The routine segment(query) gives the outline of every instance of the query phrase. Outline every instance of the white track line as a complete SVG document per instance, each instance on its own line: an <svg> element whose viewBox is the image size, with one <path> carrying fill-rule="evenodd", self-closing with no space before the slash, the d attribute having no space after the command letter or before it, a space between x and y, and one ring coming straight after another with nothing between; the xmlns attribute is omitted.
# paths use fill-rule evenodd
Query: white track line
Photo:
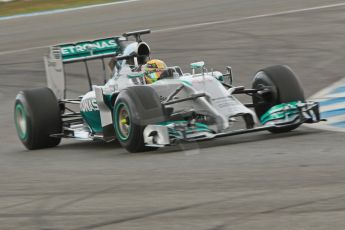
<svg viewBox="0 0 345 230"><path fill-rule="evenodd" d="M314 100L323 99L327 98L327 95L332 91L338 87L344 85L345 85L345 78L343 78L320 91L310 97L310 99Z"/></svg>
<svg viewBox="0 0 345 230"><path fill-rule="evenodd" d="M3 20L18 19L16 18L30 17L44 15L54 14L81 10L93 8L106 6L120 4L132 2L142 1L140 0L124 0L126 1L122 1L107 3L100 4L90 5L78 7L63 9L61 9L46 11L32 13L15 15L11 16L6 16L0 17L0 21Z"/></svg>
<svg viewBox="0 0 345 230"><path fill-rule="evenodd" d="M177 30L191 28L205 26L218 24L231 23L244 21L254 19L277 16L304 12L318 10L337 7L344 6L345 6L345 2L342 3L332 4L313 7L298 9L294 10L282 11L274 13L264 14L246 17L239 17L241 18L223 20L210 22L200 23L181 26L167 28L153 31L154 32L163 32Z"/></svg>
<svg viewBox="0 0 345 230"><path fill-rule="evenodd" d="M50 45L48 46L39 46L27 48L20 49L16 50L12 50L0 52L0 56L3 55L18 53L29 51L34 50L46 48L50 46L52 45Z"/></svg>
<svg viewBox="0 0 345 230"><path fill-rule="evenodd" d="M153 30L152 33L168 32L171 31L184 29L193 28L212 25L218 24L231 23L244 21L268 17L278 16L291 14L305 12L318 10L338 7L345 6L345 2L342 3L332 4L313 7L298 9L294 10L282 11L273 13L257 15L253 16L243 17L232 19L223 20L201 23L194 24L172 27L171 27L163 29ZM45 48L54 45L49 45L45 46L42 46L26 48L16 50L12 50L1 52L0 51L0 55L12 54L15 53L28 51L38 49ZM128 2L137 1L141 1L139 0L129 0ZM120 2L118 3L122 3L124 2Z"/></svg>

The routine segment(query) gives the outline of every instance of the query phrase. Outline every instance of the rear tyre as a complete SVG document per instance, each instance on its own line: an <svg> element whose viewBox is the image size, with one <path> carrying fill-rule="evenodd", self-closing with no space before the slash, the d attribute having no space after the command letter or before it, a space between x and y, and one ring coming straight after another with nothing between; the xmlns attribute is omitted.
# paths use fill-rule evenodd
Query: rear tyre
<svg viewBox="0 0 345 230"><path fill-rule="evenodd" d="M150 86L135 86L127 88L120 92L116 100L113 113L115 134L121 145L129 152L140 152L156 150L158 148L145 146L143 132L147 124L152 124L163 121L164 119L163 107L156 92Z"/></svg>
<svg viewBox="0 0 345 230"><path fill-rule="evenodd" d="M31 150L44 148L53 147L59 144L62 138L58 138L52 137L49 135L61 133L62 128L62 124L59 105L54 93L48 88L38 88L40 89L26 90L22 91L17 95L14 108L14 119L17 132L19 138L26 148Z"/></svg>
<svg viewBox="0 0 345 230"><path fill-rule="evenodd" d="M272 107L279 104L297 101L305 102L305 98L303 88L299 79L289 67L284 65L277 65L262 69L255 75L253 83L253 89L262 89L268 86L271 90L270 92L260 96L256 94L252 96L255 111L259 119L263 115ZM295 129L300 125L293 125L285 127L269 129L269 131L273 133L278 133L287 132Z"/></svg>

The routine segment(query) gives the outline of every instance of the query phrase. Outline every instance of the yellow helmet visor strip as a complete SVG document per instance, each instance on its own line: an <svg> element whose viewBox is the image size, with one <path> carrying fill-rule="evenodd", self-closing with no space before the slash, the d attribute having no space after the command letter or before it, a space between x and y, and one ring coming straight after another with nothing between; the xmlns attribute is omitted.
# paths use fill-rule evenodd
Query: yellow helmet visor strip
<svg viewBox="0 0 345 230"><path fill-rule="evenodd" d="M149 70L148 72L147 70L145 75L147 83L150 84L155 82L160 78L161 74L164 71L159 69L155 69L151 71Z"/></svg>

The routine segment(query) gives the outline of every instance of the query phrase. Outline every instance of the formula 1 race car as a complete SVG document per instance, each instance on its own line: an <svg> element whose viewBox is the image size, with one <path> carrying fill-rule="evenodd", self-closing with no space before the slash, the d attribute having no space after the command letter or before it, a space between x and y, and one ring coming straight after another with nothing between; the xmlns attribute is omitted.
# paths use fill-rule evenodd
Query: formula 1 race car
<svg viewBox="0 0 345 230"><path fill-rule="evenodd" d="M191 63L191 74L185 73L177 66L166 68L157 82L147 85L143 72L135 71L149 59L150 48L140 37L150 32L149 29L126 33L121 36L61 45L51 47L49 55L44 58L48 87L22 91L17 95L14 110L15 125L21 142L29 149L36 149L57 146L62 138L74 138L84 140L103 140L107 142L118 140L124 148L130 152L138 152L152 150L183 141L196 141L267 130L273 133L289 132L304 123L320 122L319 103L306 101L300 81L288 66L280 65L265 68L257 71L250 89L240 86L233 86L232 67L226 67L226 72L208 71L203 61ZM88 93L74 99L67 99L64 65L84 61L90 89ZM101 59L105 73L105 58L115 58L116 60L111 78L102 86L92 85L87 62L91 60ZM252 103L241 103L235 96L240 94L251 96ZM70 108L77 105L78 112ZM237 127L241 122L243 127ZM135 38L132 42L129 37Z"/></svg>

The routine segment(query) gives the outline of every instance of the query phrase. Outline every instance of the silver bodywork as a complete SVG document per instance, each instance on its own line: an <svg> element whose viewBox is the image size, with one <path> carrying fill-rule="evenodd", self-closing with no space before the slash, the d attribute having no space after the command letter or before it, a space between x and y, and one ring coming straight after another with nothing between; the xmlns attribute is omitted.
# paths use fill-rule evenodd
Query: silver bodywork
<svg viewBox="0 0 345 230"><path fill-rule="evenodd" d="M163 79L147 86L152 88L157 92L163 104L176 89L182 88L171 100L192 97L199 94L205 94L205 96L197 97L193 100L189 100L164 106L167 108L172 108L175 114L183 114L189 112L194 112L199 115L208 116L214 118L214 122L208 126L210 131L195 132L184 137L184 139L189 140L209 139L215 137L215 133L221 133L231 131L231 126L237 118L246 115L250 115L256 125L258 120L254 112L242 104L235 96L231 94L232 90L226 90L225 88L217 78L222 73L218 72L202 72L204 73L176 75L169 79ZM93 86L96 93L97 102L101 116L102 126L105 126L112 122L112 111L106 106L102 106L102 102L103 94L109 94L118 93L125 88L137 85L142 85L140 80L134 81L134 79L129 77L132 73L128 67L122 67L122 71L116 73L108 82L105 86ZM168 132L169 126L153 124L146 127L144 133L144 139L146 144L152 146L163 146L171 144ZM154 137L149 135L155 130L158 134ZM179 67L172 67L175 69Z"/></svg>

